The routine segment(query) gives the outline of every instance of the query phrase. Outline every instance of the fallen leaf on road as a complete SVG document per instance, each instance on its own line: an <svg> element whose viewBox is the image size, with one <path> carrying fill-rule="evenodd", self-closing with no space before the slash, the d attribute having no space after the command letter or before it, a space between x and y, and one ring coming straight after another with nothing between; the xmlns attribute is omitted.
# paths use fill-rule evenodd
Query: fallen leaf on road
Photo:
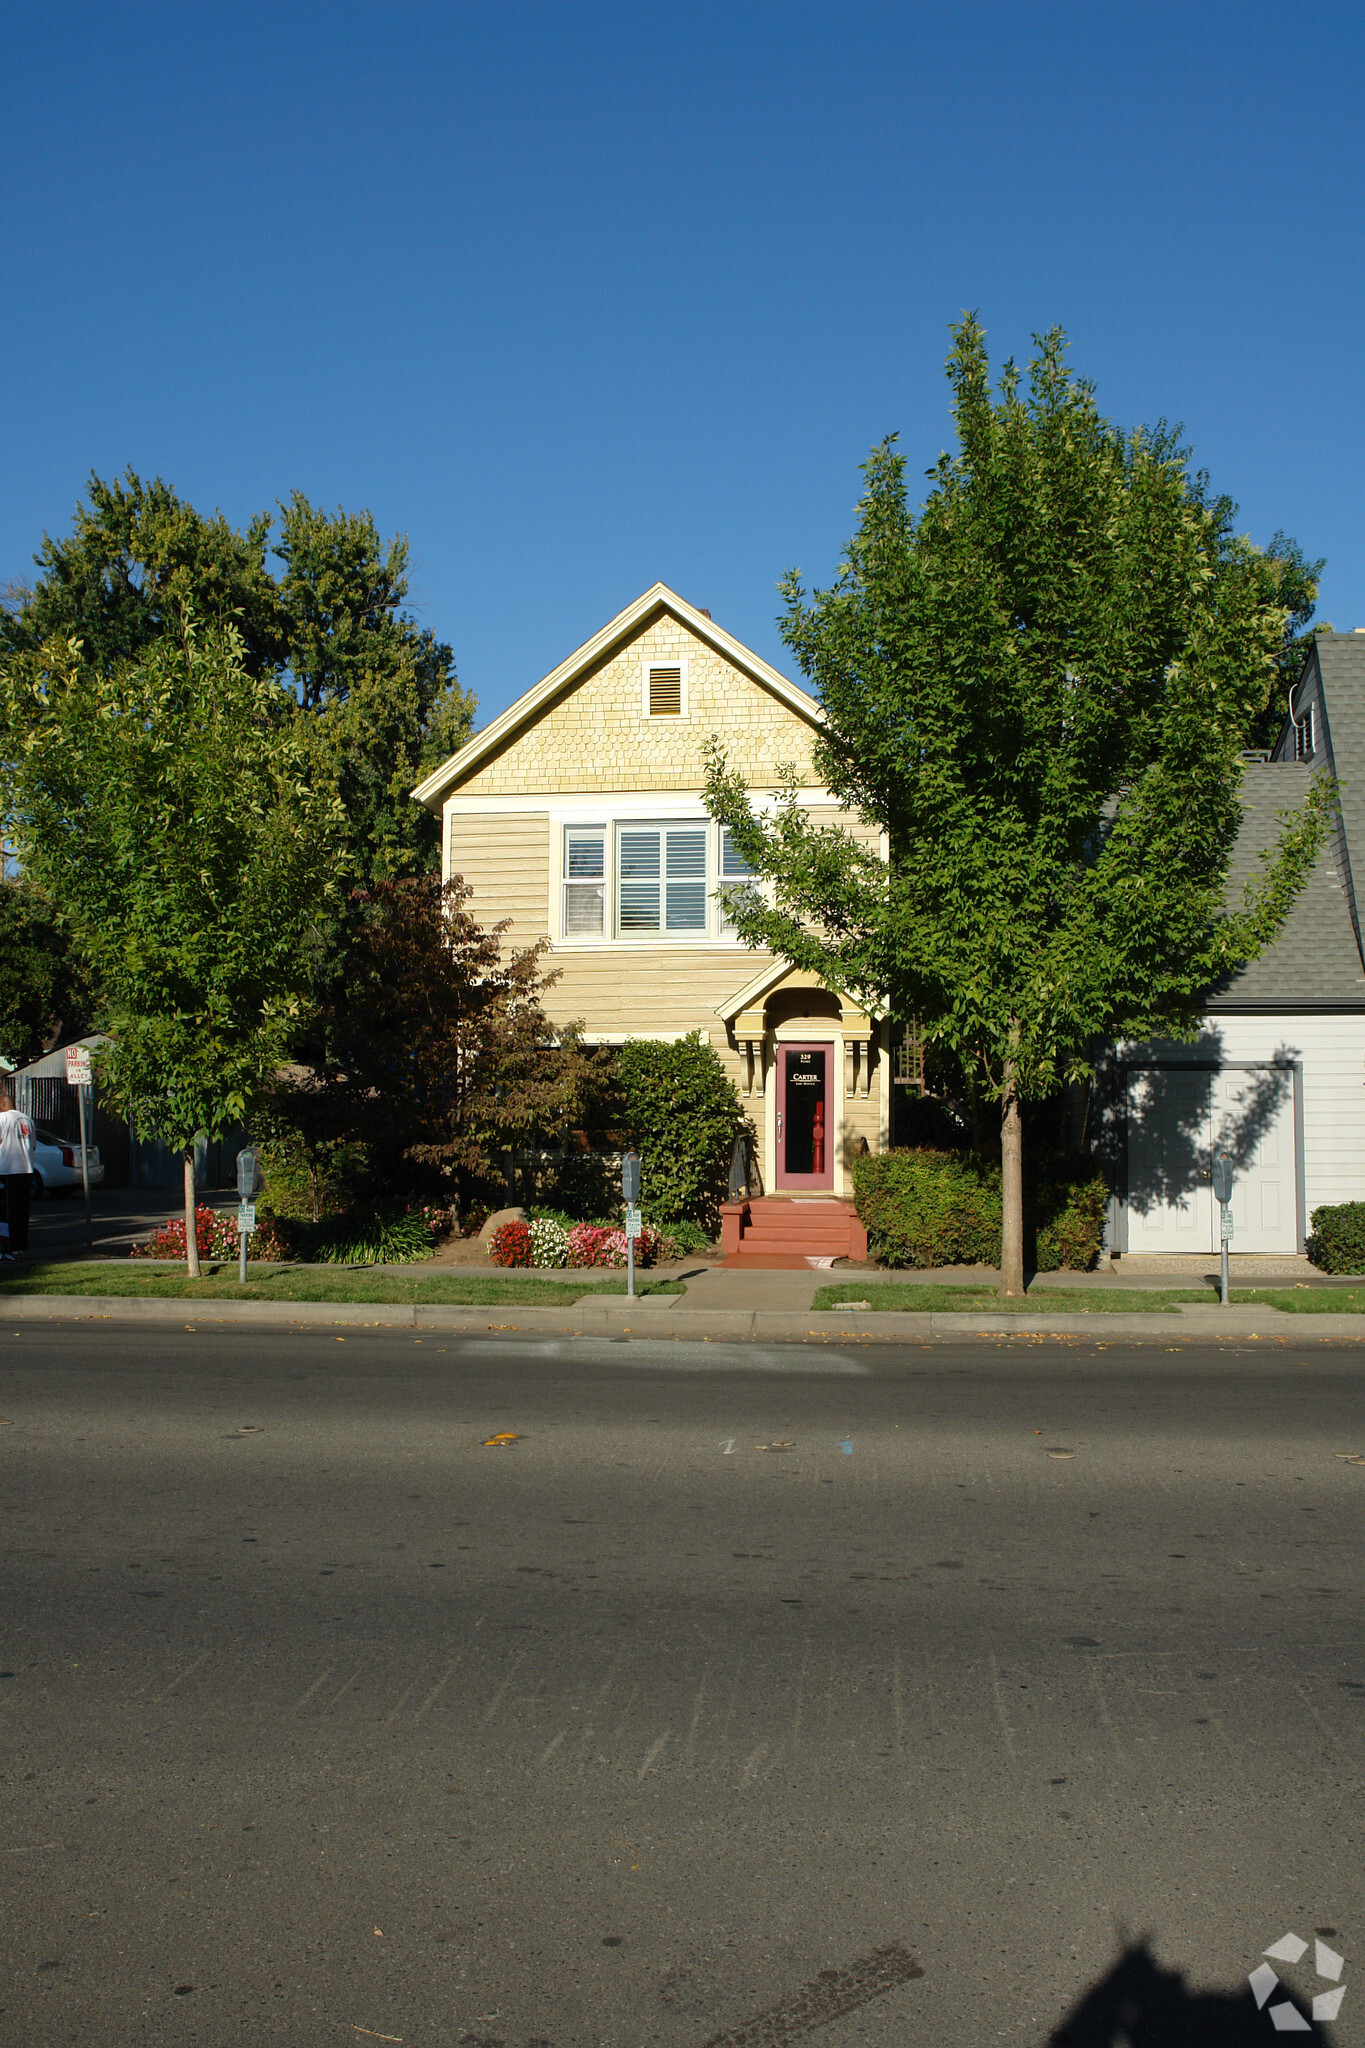
<svg viewBox="0 0 1365 2048"><path fill-rule="evenodd" d="M775 1439L770 1443L757 1445L755 1449L762 1451L785 1452L795 1447L793 1440Z"/></svg>
<svg viewBox="0 0 1365 2048"><path fill-rule="evenodd" d="M518 1433L508 1432L496 1434L482 1441L482 1447L502 1448L510 1445L520 1440Z"/></svg>

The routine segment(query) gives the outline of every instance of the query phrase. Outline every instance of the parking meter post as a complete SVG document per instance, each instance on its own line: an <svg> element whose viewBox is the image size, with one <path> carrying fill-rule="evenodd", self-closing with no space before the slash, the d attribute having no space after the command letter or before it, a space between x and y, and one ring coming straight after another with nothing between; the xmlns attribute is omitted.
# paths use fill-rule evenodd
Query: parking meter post
<svg viewBox="0 0 1365 2048"><path fill-rule="evenodd" d="M1228 1240L1225 1227L1226 1213L1226 1204L1220 1206L1221 1274L1221 1302L1223 1306L1229 1305L1229 1265Z"/></svg>
<svg viewBox="0 0 1365 2048"><path fill-rule="evenodd" d="M639 1154L632 1147L622 1158L622 1195L626 1210L627 1271L627 1295L632 1299L635 1295L635 1239L633 1226L635 1219L632 1213L639 1205L641 1194L641 1163Z"/></svg>
<svg viewBox="0 0 1365 2048"><path fill-rule="evenodd" d="M239 1201L238 1219L239 1231L239 1282L245 1285L247 1277L248 1238L254 1225L254 1207L250 1213L252 1219L248 1222L248 1205L252 1204L257 1191L259 1154L253 1146L244 1146L237 1156L237 1174Z"/></svg>
<svg viewBox="0 0 1365 2048"><path fill-rule="evenodd" d="M1227 1306L1229 1302L1229 1245L1232 1228L1230 1209L1233 1185L1233 1158L1227 1151L1221 1151L1214 1156L1211 1175L1214 1196L1220 1206L1221 1304Z"/></svg>
<svg viewBox="0 0 1365 2048"><path fill-rule="evenodd" d="M93 1251L93 1230L87 1150L87 1112L91 1090L89 1086L83 1084L78 1090L78 1105L80 1120L82 1185L83 1189L87 1251Z"/></svg>

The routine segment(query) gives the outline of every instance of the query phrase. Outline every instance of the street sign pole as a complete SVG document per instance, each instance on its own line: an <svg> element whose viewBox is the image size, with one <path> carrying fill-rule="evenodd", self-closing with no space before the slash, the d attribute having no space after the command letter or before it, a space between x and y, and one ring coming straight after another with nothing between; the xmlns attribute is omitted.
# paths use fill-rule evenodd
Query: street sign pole
<svg viewBox="0 0 1365 2048"><path fill-rule="evenodd" d="M622 1192L626 1210L625 1225L627 1248L627 1297L635 1297L635 1241L641 1227L641 1220L638 1208L641 1192L641 1161L637 1152L630 1150L624 1156L622 1162Z"/></svg>
<svg viewBox="0 0 1365 2048"><path fill-rule="evenodd" d="M1230 1206L1233 1182L1233 1159L1225 1150L1214 1157L1211 1176L1214 1195L1220 1206L1221 1283L1221 1302L1223 1306L1229 1305L1229 1245L1233 1235L1233 1220Z"/></svg>
<svg viewBox="0 0 1365 2048"><path fill-rule="evenodd" d="M81 1165L86 1231L87 1250L93 1250L93 1229L87 1151L87 1118L90 1108L91 1087L83 1084L78 1091L81 1140Z"/></svg>
<svg viewBox="0 0 1365 2048"><path fill-rule="evenodd" d="M68 1086L75 1089L80 1123L80 1144L87 1250L93 1250L93 1225L90 1196L87 1145L87 1110L91 1103L93 1082L89 1047L82 1044L67 1047L65 1053L66 1077Z"/></svg>
<svg viewBox="0 0 1365 2048"><path fill-rule="evenodd" d="M1226 1229L1228 1214L1226 1205L1222 1205L1222 1211L1220 1221L1222 1225L1221 1234L1221 1304L1226 1307L1229 1303L1229 1241Z"/></svg>

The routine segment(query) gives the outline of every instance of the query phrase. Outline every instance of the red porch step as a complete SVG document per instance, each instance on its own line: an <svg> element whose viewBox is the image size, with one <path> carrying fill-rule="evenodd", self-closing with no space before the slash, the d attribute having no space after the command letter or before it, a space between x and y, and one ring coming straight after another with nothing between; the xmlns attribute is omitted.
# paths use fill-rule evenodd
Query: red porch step
<svg viewBox="0 0 1365 2048"><path fill-rule="evenodd" d="M722 1205L722 1246L726 1265L799 1267L818 1257L867 1258L867 1236L851 1201L834 1198L795 1200L775 1196Z"/></svg>

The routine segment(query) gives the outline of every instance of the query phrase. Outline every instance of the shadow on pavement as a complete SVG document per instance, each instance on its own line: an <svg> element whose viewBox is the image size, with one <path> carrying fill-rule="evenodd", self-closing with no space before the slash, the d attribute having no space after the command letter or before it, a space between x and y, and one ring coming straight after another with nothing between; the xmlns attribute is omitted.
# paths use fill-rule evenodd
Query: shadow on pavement
<svg viewBox="0 0 1365 2048"><path fill-rule="evenodd" d="M1258 2011L1251 1989L1245 1986L1237 1993L1193 1991L1179 1972L1163 1969L1145 1942L1127 1947L1104 1977L1085 1994L1049 2037L1048 2048L1136 2048L1144 2042L1160 2048L1265 2048L1284 2031L1309 2034L1314 2041L1330 2048L1332 2035L1324 2023L1310 2024L1301 2006L1282 1986L1272 1994L1265 2009ZM1291 2030L1275 2027L1270 2009L1287 2001L1292 2002L1301 2022Z"/></svg>

